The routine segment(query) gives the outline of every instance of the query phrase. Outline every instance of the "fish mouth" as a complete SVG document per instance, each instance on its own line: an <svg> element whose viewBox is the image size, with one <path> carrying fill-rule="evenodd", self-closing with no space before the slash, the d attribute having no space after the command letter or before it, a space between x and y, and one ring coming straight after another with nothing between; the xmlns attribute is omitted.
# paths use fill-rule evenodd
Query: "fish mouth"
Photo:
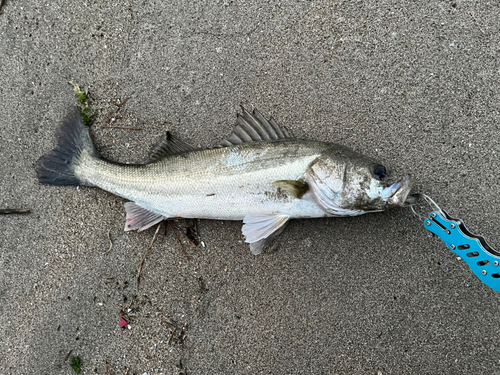
<svg viewBox="0 0 500 375"><path fill-rule="evenodd" d="M381 196L384 201L389 205L400 206L404 205L406 202L412 186L413 181L410 175L407 175L399 181L383 189ZM409 201L408 204L412 204Z"/></svg>

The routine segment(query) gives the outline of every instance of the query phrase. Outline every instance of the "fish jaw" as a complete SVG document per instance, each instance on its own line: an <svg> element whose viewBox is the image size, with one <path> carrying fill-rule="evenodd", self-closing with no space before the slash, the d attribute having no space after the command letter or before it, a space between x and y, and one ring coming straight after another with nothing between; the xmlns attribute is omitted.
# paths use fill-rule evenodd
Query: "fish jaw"
<svg viewBox="0 0 500 375"><path fill-rule="evenodd" d="M407 175L399 181L383 189L381 194L381 198L385 201L387 205L394 206L402 206L405 202L410 192L412 187L413 181L410 175Z"/></svg>

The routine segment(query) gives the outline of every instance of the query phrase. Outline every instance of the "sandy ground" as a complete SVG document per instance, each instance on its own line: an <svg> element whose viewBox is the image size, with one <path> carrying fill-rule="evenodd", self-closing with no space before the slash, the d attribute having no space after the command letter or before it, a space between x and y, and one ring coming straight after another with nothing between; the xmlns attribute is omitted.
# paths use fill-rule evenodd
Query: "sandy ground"
<svg viewBox="0 0 500 375"><path fill-rule="evenodd" d="M124 234L124 200L95 188L40 186L33 171L36 160L54 146L57 126L77 100L69 81L74 80L89 92L89 105L99 114L92 128L97 146L105 157L122 162L139 162L166 128L195 146L210 147L230 134L240 103L260 110L290 128L297 137L338 142L375 157L416 178L416 190L427 193L476 232L500 248L500 189L498 182L500 78L500 2L442 1L420 2L259 1L106 1L102 0L50 1L5 0L0 13L0 207L30 207L32 214L0 217L0 374L72 374L71 358L79 356L83 374L500 374L499 319L500 295L481 283L439 239L431 237L408 209L354 218L292 221L270 252L255 258L242 241L241 223L203 220L197 224L206 247L197 249L185 244L188 262L171 233L160 235L145 261L140 286L136 281L137 268L156 230ZM142 128L138 131L102 128L117 105L129 96L114 124ZM119 316L125 312L131 329L119 327ZM114 245L109 254L108 230Z"/></svg>

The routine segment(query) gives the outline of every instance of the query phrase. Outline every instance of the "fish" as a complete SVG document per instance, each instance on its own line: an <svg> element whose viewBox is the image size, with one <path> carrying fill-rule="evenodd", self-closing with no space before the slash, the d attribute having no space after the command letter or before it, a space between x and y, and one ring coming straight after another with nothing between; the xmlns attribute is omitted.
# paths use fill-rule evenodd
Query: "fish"
<svg viewBox="0 0 500 375"><path fill-rule="evenodd" d="M77 109L70 112L64 119L60 128L56 147L37 161L36 170L38 182L49 185L74 185L98 187L130 201L125 203L125 231L142 231L168 218L189 218L243 221L242 232L254 255L260 254L269 243L280 234L291 219L332 217L346 217L382 211L390 208L405 206L412 186L412 176L406 175L398 179L384 165L345 146L327 142L294 138L286 128L279 126L271 116L268 120L256 109L249 111L242 107L242 113L237 114L237 122L230 137L211 148L197 149L167 131L152 148L146 160L140 164L124 164L104 159L94 146L88 127L84 125Z"/></svg>

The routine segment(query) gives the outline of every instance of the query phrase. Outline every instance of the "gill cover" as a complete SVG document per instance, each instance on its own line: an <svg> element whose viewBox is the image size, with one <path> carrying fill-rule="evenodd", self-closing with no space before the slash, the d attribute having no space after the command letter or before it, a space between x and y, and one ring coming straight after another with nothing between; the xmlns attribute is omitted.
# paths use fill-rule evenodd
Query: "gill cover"
<svg viewBox="0 0 500 375"><path fill-rule="evenodd" d="M313 195L317 202L328 214L336 216L354 216L363 214L364 210L349 208L341 204L345 195L344 191L348 188L347 167L346 163L338 159L339 155L335 158L327 154L319 157L310 165L306 172L308 182Z"/></svg>

